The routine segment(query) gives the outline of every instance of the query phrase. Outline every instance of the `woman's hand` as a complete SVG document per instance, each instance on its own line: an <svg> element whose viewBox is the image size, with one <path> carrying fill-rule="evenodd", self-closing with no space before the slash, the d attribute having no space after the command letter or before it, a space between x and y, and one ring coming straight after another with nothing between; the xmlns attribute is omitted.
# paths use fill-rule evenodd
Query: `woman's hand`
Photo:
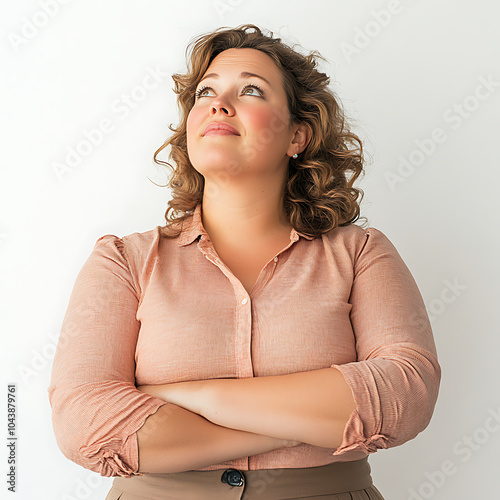
<svg viewBox="0 0 500 500"><path fill-rule="evenodd" d="M173 403L210 420L210 416L216 406L213 389L217 382L210 380L191 381L166 384L136 386L139 391L159 398L167 402ZM281 439L282 447L293 447L303 443L301 441Z"/></svg>
<svg viewBox="0 0 500 500"><path fill-rule="evenodd" d="M207 393L206 387L202 381L189 381L166 384L152 385L141 385L136 387L139 391L153 396L163 400L177 405L203 416L203 407L205 409Z"/></svg>
<svg viewBox="0 0 500 500"><path fill-rule="evenodd" d="M165 385L147 385L137 386L137 389L141 392L157 397L166 401L165 396L165 392L167 392L163 390L167 384L163 384Z"/></svg>
<svg viewBox="0 0 500 500"><path fill-rule="evenodd" d="M300 444L302 444L302 442L300 441L289 440L285 440L284 442L284 446L287 447L292 447L296 446Z"/></svg>

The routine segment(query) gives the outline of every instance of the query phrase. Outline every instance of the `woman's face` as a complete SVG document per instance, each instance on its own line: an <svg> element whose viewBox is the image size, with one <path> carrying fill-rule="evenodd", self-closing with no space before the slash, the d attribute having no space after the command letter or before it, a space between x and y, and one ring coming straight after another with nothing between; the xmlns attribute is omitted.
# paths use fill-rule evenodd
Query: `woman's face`
<svg viewBox="0 0 500 500"><path fill-rule="evenodd" d="M296 129L291 127L286 95L282 84L279 70L270 56L258 50L249 48L239 49L232 48L224 51L216 56L195 89L198 94L187 119L187 147L190 160L193 165L204 177L236 180L258 175L265 180L266 174L273 175L286 170L290 158L297 150L297 146L291 143ZM238 134L204 134L206 126L213 122L229 124L237 130ZM246 72L258 75L264 79L255 76L239 75Z"/></svg>

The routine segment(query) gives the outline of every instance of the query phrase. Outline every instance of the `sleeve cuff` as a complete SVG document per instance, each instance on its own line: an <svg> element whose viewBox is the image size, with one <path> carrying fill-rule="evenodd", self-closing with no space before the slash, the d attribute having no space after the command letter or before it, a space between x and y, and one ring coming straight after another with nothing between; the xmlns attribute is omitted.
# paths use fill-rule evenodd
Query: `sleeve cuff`
<svg viewBox="0 0 500 500"><path fill-rule="evenodd" d="M385 435L379 434L375 434L367 438L364 433L364 427L358 412L356 408L350 416L346 424L341 445L337 449L333 454L334 457L352 451L360 451L366 454L374 453L379 449L389 449L389 440Z"/></svg>
<svg viewBox="0 0 500 500"><path fill-rule="evenodd" d="M110 440L102 440L88 445L80 446L79 451L80 455L85 458L85 467L98 472L101 476L108 477L114 477L118 476L128 478L135 476L143 476L144 474L139 471L139 452L137 434L137 430L131 434L122 438L117 438ZM162 406L168 404L166 401L156 398L150 396L151 400L147 402L145 406L149 404L149 413L144 419L153 414ZM142 424L136 427L138 430Z"/></svg>
<svg viewBox="0 0 500 500"><path fill-rule="evenodd" d="M137 449L136 433L125 439L121 446L115 441L106 443L98 443L80 448L81 455L90 462L97 464L94 470L98 469L101 476L108 477L112 477L119 476L128 478L134 475L144 475L141 473L137 472L138 467L129 466L124 457L124 453L120 454L113 450L119 449L121 451L128 446L132 448L131 451L133 457ZM130 443L126 442L130 439Z"/></svg>

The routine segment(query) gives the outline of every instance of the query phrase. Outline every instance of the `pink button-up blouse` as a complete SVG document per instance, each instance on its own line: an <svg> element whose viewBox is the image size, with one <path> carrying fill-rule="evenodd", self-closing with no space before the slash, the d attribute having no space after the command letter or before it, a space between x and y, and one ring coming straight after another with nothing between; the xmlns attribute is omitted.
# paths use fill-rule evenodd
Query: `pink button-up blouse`
<svg viewBox="0 0 500 500"><path fill-rule="evenodd" d="M250 295L217 254L203 226L200 202L176 238L165 238L165 226L119 238L110 234L100 237L77 276L62 326L54 359L48 393L57 445L68 459L103 476L130 476L139 474L137 432L147 418L168 402L138 391L135 386L221 378L241 378L288 374L330 367L340 370L352 391L357 406L347 422L340 448L330 449L304 443L197 469L212 470L232 467L242 470L313 467L340 461L356 460L382 449L398 446L418 435L429 424L438 395L441 372L429 319L417 284L391 241L379 230L371 227L364 229L352 223L334 229L316 238L291 230L290 243L264 266Z"/></svg>

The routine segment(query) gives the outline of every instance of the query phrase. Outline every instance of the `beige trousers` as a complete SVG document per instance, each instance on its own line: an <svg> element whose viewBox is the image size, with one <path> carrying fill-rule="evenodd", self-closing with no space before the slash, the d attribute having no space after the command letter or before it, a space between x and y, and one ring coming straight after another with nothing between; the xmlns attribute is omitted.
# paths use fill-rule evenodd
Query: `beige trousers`
<svg viewBox="0 0 500 500"><path fill-rule="evenodd" d="M360 460L348 462L337 462L324 466L305 468L288 468L245 471L237 469L225 469L206 471L188 471L176 473L148 474L129 478L115 477L112 487L104 500L157 500L161 499L190 500L290 500L310 499L333 500L384 500L383 496L373 484L368 456Z"/></svg>

